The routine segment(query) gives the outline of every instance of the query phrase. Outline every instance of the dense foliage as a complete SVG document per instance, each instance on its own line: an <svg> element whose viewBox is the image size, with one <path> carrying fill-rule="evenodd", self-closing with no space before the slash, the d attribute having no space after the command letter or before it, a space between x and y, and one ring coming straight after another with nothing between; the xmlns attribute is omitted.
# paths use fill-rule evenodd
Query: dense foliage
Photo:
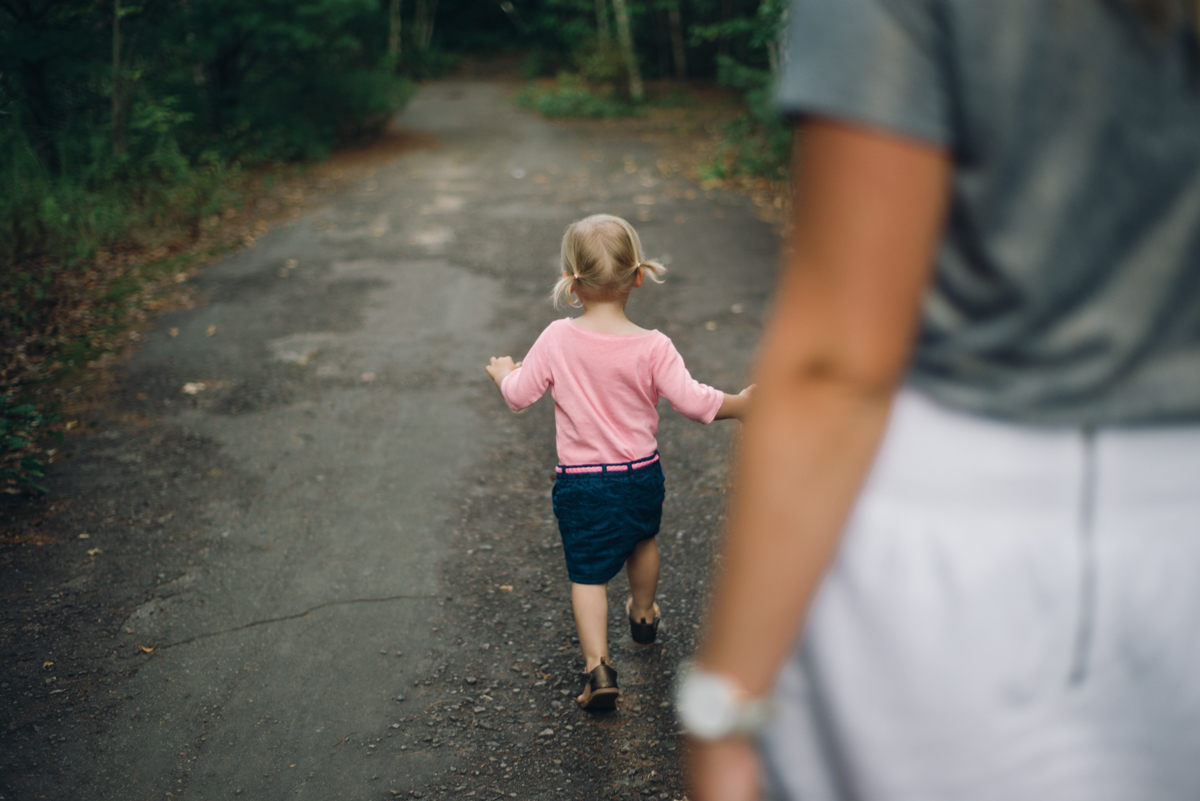
<svg viewBox="0 0 1200 801"><path fill-rule="evenodd" d="M491 46L523 42L527 77L558 74L556 86L528 89L518 102L551 117L611 117L635 114L642 98L641 79L712 78L741 92L747 109L725 128L722 150L710 170L713 177L747 174L781 180L785 176L791 141L789 130L773 107L773 85L781 60L780 40L787 7L786 0L525 0L509 14L516 31L493 28ZM434 42L445 48L461 47L463 40L457 30L449 29ZM480 5L469 0L442 0L496 16L500 6ZM475 35L466 40L476 47L490 42ZM627 26L629 41L621 36Z"/></svg>
<svg viewBox="0 0 1200 801"><path fill-rule="evenodd" d="M0 199L0 267L37 257L77 260L114 241L144 216L182 215L198 218L220 205L221 175L237 162L319 156L340 141L379 128L410 90L395 75L387 49L388 15L376 0L190 0L123 5L121 0L5 0L0 3Z"/></svg>

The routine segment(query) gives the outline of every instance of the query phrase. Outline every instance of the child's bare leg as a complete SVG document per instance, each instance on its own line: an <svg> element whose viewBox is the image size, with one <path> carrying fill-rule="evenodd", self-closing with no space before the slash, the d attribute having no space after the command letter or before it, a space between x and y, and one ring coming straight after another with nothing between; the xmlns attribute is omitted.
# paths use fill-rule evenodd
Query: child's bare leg
<svg viewBox="0 0 1200 801"><path fill-rule="evenodd" d="M626 570L632 597L632 603L629 610L631 618L636 621L649 623L654 620L656 609L655 600L660 568L660 559L656 539L652 537L638 543L632 555L627 559Z"/></svg>
<svg viewBox="0 0 1200 801"><path fill-rule="evenodd" d="M586 671L590 672L603 660L608 661L607 634L608 615L607 592L607 584L592 585L572 583L572 604L581 648L585 657Z"/></svg>

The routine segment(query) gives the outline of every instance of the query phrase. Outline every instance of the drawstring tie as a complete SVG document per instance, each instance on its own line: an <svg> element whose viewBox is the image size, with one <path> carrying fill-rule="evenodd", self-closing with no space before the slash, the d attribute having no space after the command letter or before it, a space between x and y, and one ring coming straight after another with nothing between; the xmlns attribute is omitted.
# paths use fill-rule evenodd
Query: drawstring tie
<svg viewBox="0 0 1200 801"><path fill-rule="evenodd" d="M1097 599L1096 595L1097 567L1095 534L1096 474L1095 429L1089 426L1082 430L1082 467L1079 516L1079 563L1080 576L1076 635L1068 678L1070 685L1080 685L1086 680L1095 625Z"/></svg>

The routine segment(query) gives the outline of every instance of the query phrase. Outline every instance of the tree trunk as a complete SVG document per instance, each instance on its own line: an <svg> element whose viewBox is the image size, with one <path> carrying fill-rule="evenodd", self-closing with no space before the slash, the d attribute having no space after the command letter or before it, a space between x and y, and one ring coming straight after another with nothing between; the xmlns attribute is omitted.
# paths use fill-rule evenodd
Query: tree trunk
<svg viewBox="0 0 1200 801"><path fill-rule="evenodd" d="M416 9L416 17L414 21L414 41L418 51L423 52L427 51L431 42L438 0L417 0Z"/></svg>
<svg viewBox="0 0 1200 801"><path fill-rule="evenodd" d="M391 0L389 16L389 27L388 54L397 60L401 53L401 0Z"/></svg>
<svg viewBox="0 0 1200 801"><path fill-rule="evenodd" d="M610 31L607 10L606 0L595 0L595 5L598 35L601 42L607 44L610 40Z"/></svg>
<svg viewBox="0 0 1200 801"><path fill-rule="evenodd" d="M676 78L681 81L686 80L687 74L685 49L680 10L678 4L673 4L668 7L668 16L669 20Z"/></svg>
<svg viewBox="0 0 1200 801"><path fill-rule="evenodd" d="M51 92L47 78L46 60L33 62L22 59L19 63L20 82L23 87L30 113L30 118L25 127L39 158L52 174L59 175L62 167L56 143L55 134L59 127L59 115L54 102L58 96Z"/></svg>
<svg viewBox="0 0 1200 801"><path fill-rule="evenodd" d="M616 19L618 39L623 52L629 74L629 86L631 99L635 102L640 102L645 95L632 40L630 21L625 0L613 0L613 6Z"/></svg>
<svg viewBox="0 0 1200 801"><path fill-rule="evenodd" d="M655 37L654 50L657 57L657 76L661 78L667 75L669 70L669 42L670 38L669 27L665 10L656 2L651 11Z"/></svg>
<svg viewBox="0 0 1200 801"><path fill-rule="evenodd" d="M119 156L124 154L126 147L124 118L121 95L121 77L120 73L121 55L121 11L120 0L114 0L113 9L112 66L112 87L111 108L112 142L114 154Z"/></svg>
<svg viewBox="0 0 1200 801"><path fill-rule="evenodd" d="M427 51L430 46L436 18L436 12L438 4L438 0L430 0L428 13L424 33L423 45L422 50Z"/></svg>
<svg viewBox="0 0 1200 801"><path fill-rule="evenodd" d="M415 17L413 23L413 41L418 51L423 53L424 49L424 31L426 23L426 0L416 0Z"/></svg>
<svg viewBox="0 0 1200 801"><path fill-rule="evenodd" d="M718 58L724 58L729 56L729 38L727 34L723 32L719 35L718 42ZM733 15L733 0L722 0L720 22L725 23L730 21Z"/></svg>

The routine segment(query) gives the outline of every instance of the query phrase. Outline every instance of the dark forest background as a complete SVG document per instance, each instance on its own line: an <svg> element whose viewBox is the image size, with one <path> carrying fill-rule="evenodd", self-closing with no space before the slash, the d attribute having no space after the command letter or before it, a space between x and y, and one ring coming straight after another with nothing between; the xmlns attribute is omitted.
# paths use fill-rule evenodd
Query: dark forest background
<svg viewBox="0 0 1200 801"><path fill-rule="evenodd" d="M745 111L725 132L739 158L724 159L729 169L779 176L788 138L769 107L769 88L785 6L781 0L0 0L0 357L0 491L34 488L40 472L37 443L47 429L51 408L35 390L96 355L96 326L122 326L123 302L147 277L145 266L124 266L110 254L199 235L205 221L241 203L249 189L271 179L271 171L320 160L342 144L374 138L415 92L418 80L451 72L461 61L497 59L516 66L526 79L556 78L523 96L525 104L551 115L607 116L638 113L664 86L709 81L736 87L745 99ZM80 331L65 331L62 319L98 318Z"/></svg>

